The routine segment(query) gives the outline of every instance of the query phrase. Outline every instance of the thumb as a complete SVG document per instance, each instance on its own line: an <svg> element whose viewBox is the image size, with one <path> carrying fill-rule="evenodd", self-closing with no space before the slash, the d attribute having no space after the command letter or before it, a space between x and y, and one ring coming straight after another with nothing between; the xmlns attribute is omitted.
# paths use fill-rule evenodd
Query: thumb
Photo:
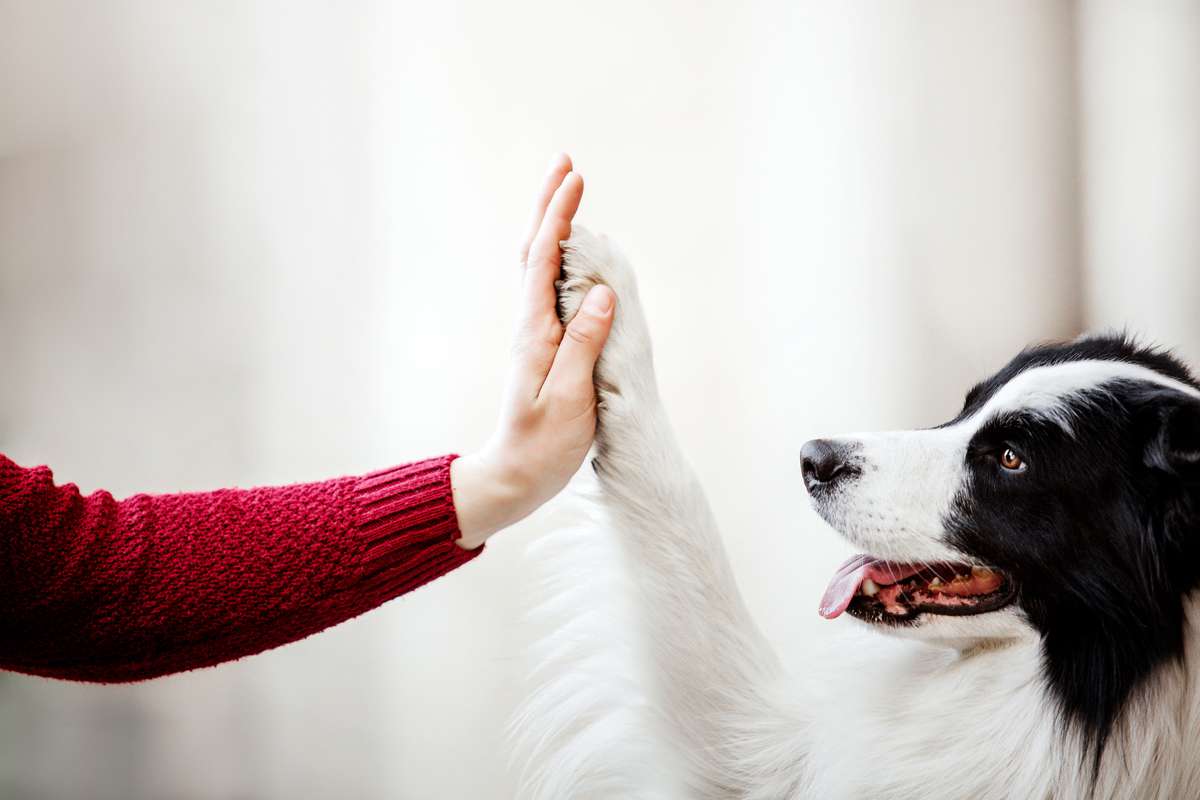
<svg viewBox="0 0 1200 800"><path fill-rule="evenodd" d="M593 398L593 369L611 329L614 318L616 296L608 286L596 285L589 290L578 312L567 327L543 389L557 396L572 398L576 396L590 403Z"/></svg>

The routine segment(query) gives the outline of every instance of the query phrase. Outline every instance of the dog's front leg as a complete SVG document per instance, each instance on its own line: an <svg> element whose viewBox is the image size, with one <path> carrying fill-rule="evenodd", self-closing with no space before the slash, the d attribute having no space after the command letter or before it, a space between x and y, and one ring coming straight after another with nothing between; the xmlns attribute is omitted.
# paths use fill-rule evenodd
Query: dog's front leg
<svg viewBox="0 0 1200 800"><path fill-rule="evenodd" d="M605 240L578 229L565 246L559 306L565 322L573 316L587 290L599 282L613 287L618 299L614 326L596 369L599 407L599 424L594 465L606 504L636 578L652 657L660 679L661 711L700 778L699 791L714 797L734 793L736 758L726 725L759 699L754 694L777 674L777 660L750 617L742 601L704 492L679 448L658 395L649 336L632 271L622 255Z"/></svg>

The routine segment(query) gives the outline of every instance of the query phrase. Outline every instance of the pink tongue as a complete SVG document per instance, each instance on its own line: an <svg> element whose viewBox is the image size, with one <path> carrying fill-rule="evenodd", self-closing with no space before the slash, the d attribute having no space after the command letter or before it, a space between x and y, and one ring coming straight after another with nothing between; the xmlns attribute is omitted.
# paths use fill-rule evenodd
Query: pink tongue
<svg viewBox="0 0 1200 800"><path fill-rule="evenodd" d="M824 618L833 619L841 615L849 605L865 577L866 565L872 559L864 555L857 555L845 562L838 570L825 591L819 607L819 613Z"/></svg>
<svg viewBox="0 0 1200 800"><path fill-rule="evenodd" d="M824 618L833 619L841 615L849 605L864 580L869 578L880 585L889 585L905 579L920 571L919 566L882 561L867 555L860 554L849 559L841 566L830 582L824 594L819 607L819 613Z"/></svg>

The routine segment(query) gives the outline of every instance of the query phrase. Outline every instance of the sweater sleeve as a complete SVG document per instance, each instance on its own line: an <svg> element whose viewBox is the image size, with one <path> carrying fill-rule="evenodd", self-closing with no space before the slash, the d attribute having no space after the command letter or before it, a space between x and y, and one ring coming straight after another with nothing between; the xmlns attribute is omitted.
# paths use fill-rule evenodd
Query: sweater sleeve
<svg viewBox="0 0 1200 800"><path fill-rule="evenodd" d="M74 485L56 486L49 468L21 468L0 454L0 668L51 677L102 682L134 681L219 663L292 642L360 614L428 582L474 558L481 550L467 551L454 544L459 534L449 477L453 455L426 460L367 475L285 487L160 495L138 495L119 501L103 490L84 497Z"/></svg>

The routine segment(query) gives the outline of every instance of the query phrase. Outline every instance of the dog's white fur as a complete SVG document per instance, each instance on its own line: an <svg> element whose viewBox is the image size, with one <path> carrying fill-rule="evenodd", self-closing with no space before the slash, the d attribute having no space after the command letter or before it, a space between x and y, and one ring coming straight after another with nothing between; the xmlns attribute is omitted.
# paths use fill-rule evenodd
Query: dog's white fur
<svg viewBox="0 0 1200 800"><path fill-rule="evenodd" d="M539 590L541 623L558 627L534 651L536 689L517 720L517 759L523 766L523 798L630 797L781 798L1200 798L1200 763L1193 743L1200 728L1200 684L1188 666L1200 663L1200 603L1191 597L1186 604L1186 653L1182 663L1163 666L1134 697L1117 725L1094 783L1082 741L1061 720L1040 676L1039 640L1015 608L972 617L934 617L908 632L915 640L881 636L877 629L843 618L844 637L825 654L814 654L793 674L783 668L744 607L704 494L675 442L655 384L649 337L630 266L608 242L577 228L564 250L563 313L570 319L589 286L605 282L619 295L619 311L596 373L601 407L596 456L598 479L583 475L574 500L583 522L538 542L534 551L549 576ZM937 431L862 438L865 448L883 448L908 467L864 478L863 490L903 519L840 520L871 552L903 558L951 557L924 527L944 511L956 472L951 463L977 423L969 421ZM1093 386L1095 370L1113 368L1086 362L1069 370L1035 370L995 395L989 404L1036 405L1039 396L1052 416L1063 385ZM861 497L832 513L859 514L870 505ZM934 486L935 497L907 494L901 484Z"/></svg>

